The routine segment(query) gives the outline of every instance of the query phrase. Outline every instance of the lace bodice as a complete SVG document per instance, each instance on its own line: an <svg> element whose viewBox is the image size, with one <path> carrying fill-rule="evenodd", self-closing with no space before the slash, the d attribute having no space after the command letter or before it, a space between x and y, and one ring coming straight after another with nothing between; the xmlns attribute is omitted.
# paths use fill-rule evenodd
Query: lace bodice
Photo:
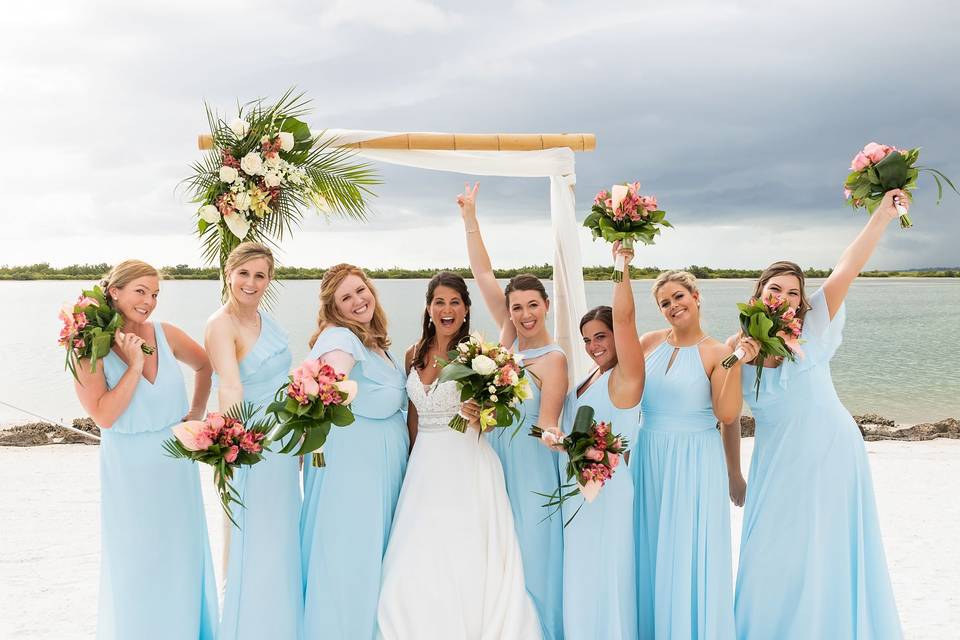
<svg viewBox="0 0 960 640"><path fill-rule="evenodd" d="M460 396L458 387L455 381L440 383L436 381L430 385L423 385L416 369L412 368L408 376L406 387L409 399L417 409L418 419L418 431L429 431L450 430L448 423L455 413L459 410L460 402Z"/></svg>

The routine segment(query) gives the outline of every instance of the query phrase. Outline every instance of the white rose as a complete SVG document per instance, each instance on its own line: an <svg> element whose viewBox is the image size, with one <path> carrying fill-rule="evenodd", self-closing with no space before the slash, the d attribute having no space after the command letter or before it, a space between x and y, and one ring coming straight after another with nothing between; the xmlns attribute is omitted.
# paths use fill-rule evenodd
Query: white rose
<svg viewBox="0 0 960 640"><path fill-rule="evenodd" d="M242 170L249 175L259 175L263 170L263 162L261 156L255 152L250 152L241 159L240 164Z"/></svg>
<svg viewBox="0 0 960 640"><path fill-rule="evenodd" d="M279 137L282 150L288 152L292 150L295 143L293 134L288 132L280 132Z"/></svg>
<svg viewBox="0 0 960 640"><path fill-rule="evenodd" d="M274 169L279 168L281 164L281 160L278 154L272 153L266 156L265 165L270 168Z"/></svg>
<svg viewBox="0 0 960 640"><path fill-rule="evenodd" d="M238 179L238 172L235 168L228 166L222 166L219 171L219 177L221 181L227 183L231 183Z"/></svg>
<svg viewBox="0 0 960 640"><path fill-rule="evenodd" d="M489 399L490 399L490 401L495 403L496 402L498 401L498 396L497 398L496 394L492 394Z"/></svg>
<svg viewBox="0 0 960 640"><path fill-rule="evenodd" d="M492 394L494 394L496 391L496 387L492 385L491 384L488 388L488 392Z"/></svg>
<svg viewBox="0 0 960 640"><path fill-rule="evenodd" d="M200 218L210 224L217 223L220 219L220 213L216 206L208 204L201 207L198 212Z"/></svg>
<svg viewBox="0 0 960 640"><path fill-rule="evenodd" d="M271 188L280 186L282 181L281 177L278 173L272 172L267 172L264 177L264 183L266 186Z"/></svg>
<svg viewBox="0 0 960 640"><path fill-rule="evenodd" d="M238 139L246 136L250 128L250 124L243 119L238 117L230 123L229 127Z"/></svg>
<svg viewBox="0 0 960 640"><path fill-rule="evenodd" d="M248 210L251 204L251 198L249 194L245 191L241 191L235 195L234 200L234 205L238 210L243 211Z"/></svg>
<svg viewBox="0 0 960 640"><path fill-rule="evenodd" d="M478 355L473 360L471 366L475 372L483 376L492 375L497 369L496 363L488 357L483 355Z"/></svg>

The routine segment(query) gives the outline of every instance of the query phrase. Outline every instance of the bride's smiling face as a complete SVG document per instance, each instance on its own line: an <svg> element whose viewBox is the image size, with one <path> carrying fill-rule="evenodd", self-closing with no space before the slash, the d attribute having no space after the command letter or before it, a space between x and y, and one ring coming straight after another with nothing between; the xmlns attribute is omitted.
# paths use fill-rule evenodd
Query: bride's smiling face
<svg viewBox="0 0 960 640"><path fill-rule="evenodd" d="M459 332L464 323L468 309L460 295L455 289L441 285L434 290L432 299L428 308L428 312L435 328L438 338L449 340Z"/></svg>

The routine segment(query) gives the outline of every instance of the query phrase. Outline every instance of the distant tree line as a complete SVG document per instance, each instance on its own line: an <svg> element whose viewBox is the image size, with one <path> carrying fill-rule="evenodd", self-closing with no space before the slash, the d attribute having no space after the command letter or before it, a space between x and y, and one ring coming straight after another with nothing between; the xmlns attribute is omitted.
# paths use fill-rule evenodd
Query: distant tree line
<svg viewBox="0 0 960 640"><path fill-rule="evenodd" d="M29 265L0 267L0 280L98 280L109 271L111 265L105 263L72 265L60 268L52 268L47 262ZM185 264L162 267L163 276L167 279L202 280L218 280L218 270L213 267L191 267ZM860 275L867 277L960 277L960 267L899 271L867 271ZM427 279L441 269L435 268L414 269L394 267L385 269L367 269L367 273L374 279ZM696 265L685 268L699 279L740 278L757 278L761 270L741 269L718 269ZM322 278L326 269L316 268L279 266L277 270L278 278L290 280ZM547 264L507 269L494 269L498 278L509 278L521 273L531 273L541 278L552 279L553 267ZM610 278L611 266L587 266L582 269L585 280L606 280ZM658 267L631 267L631 277L637 279L653 279L663 270ZM831 269L806 269L806 277L819 278L830 276ZM468 279L472 277L468 267L452 267L447 269Z"/></svg>

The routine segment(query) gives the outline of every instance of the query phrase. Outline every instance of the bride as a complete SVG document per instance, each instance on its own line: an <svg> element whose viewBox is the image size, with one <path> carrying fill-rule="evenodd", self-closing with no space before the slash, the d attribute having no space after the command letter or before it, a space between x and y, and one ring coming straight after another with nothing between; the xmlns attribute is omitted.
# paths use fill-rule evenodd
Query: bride
<svg viewBox="0 0 960 640"><path fill-rule="evenodd" d="M462 434L448 427L448 422L461 407L457 382L437 383L440 370L435 361L469 334L470 296L463 278L450 272L439 272L428 283L421 339L406 352L407 390L410 401L408 420L412 449L385 558L378 614L379 633L384 640L431 639L540 639L540 624L525 586L522 562L499 459L485 438L479 437L476 403L462 404L463 414L471 419L471 428Z"/></svg>

